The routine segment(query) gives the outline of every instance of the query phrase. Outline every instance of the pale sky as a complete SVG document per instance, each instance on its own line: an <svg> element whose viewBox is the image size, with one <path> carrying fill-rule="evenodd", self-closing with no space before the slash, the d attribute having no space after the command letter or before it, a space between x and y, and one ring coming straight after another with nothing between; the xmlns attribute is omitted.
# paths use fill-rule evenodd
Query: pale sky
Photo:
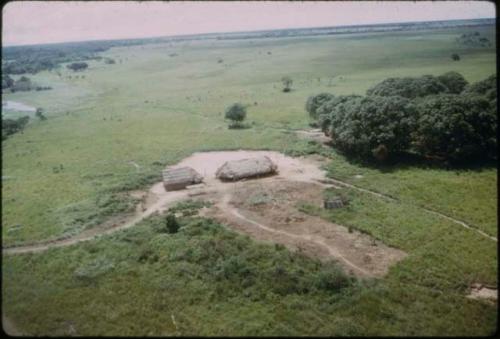
<svg viewBox="0 0 500 339"><path fill-rule="evenodd" d="M4 5L2 12L2 45L17 45L75 41L152 37L201 33L243 31L289 28L332 26L400 22L485 18L495 18L495 4L487 1L349 1L312 1L308 2L292 1L193 1L173 2L149 1L140 2L126 1L13 1Z"/></svg>

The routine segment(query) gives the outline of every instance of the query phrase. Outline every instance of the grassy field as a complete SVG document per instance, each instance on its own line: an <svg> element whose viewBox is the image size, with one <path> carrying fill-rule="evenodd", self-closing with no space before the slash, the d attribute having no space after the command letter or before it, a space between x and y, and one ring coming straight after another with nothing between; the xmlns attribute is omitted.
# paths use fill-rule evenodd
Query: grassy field
<svg viewBox="0 0 500 339"><path fill-rule="evenodd" d="M124 232L89 243L39 254L3 258L3 308L20 327L37 334L66 334L73 326L79 334L161 335L165 334L234 335L464 335L487 335L496 330L496 306L463 298L472 281L496 285L497 263L496 243L446 220L426 213L417 206L425 206L462 220L492 235L497 235L497 168L449 170L412 165L378 168L357 164L332 151L328 175L399 198L399 203L388 203L347 189L353 204L341 213L321 216L369 233L386 243L409 252L409 257L394 267L386 278L371 282L350 282L346 288L275 291L264 283L274 277L266 273L276 264L307 286L316 286L320 280L301 280L302 274L314 276L333 271L335 267L292 255L287 251L240 239L207 261L170 256L181 248L199 251L203 242L233 239L235 235L215 224L196 227L196 222L185 220L186 230L172 237L154 230L162 222L154 218ZM497 72L495 48L469 48L455 44L455 37L470 30L477 30L494 42L494 29L463 29L236 41L199 41L114 48L102 54L118 60L115 66L92 60L89 70L76 75L63 68L60 78L54 71L33 75L33 81L55 88L49 91L4 94L4 100L14 100L45 109L48 121L37 121L34 117L23 133L14 135L2 144L2 246L34 242L77 233L131 207L131 203L119 192L144 187L160 179L160 170L195 151L215 149L270 149L300 154L312 147L281 129L305 128L308 122L304 107L307 96L325 91L337 94L364 93L369 87L390 76L436 75L453 70L461 73L472 83ZM253 268L249 276L264 282L251 284L241 291L241 271L234 280L221 280L209 269L235 256ZM250 105L247 116L253 127L245 130L228 130L222 114L227 106L238 101ZM292 93L282 93L280 79L287 74L294 80ZM153 249L148 258L157 256L157 261L138 261L146 247ZM451 61L450 54L458 52L462 59L458 62ZM323 213L308 206L301 207L311 214ZM82 271L90 271L90 281L79 276Z"/></svg>

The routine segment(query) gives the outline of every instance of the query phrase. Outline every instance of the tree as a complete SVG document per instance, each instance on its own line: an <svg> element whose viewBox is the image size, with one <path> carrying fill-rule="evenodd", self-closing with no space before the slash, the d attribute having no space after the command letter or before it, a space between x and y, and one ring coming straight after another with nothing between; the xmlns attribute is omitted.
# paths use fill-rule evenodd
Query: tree
<svg viewBox="0 0 500 339"><path fill-rule="evenodd" d="M227 119L231 120L231 124L228 126L231 128L236 128L241 127L241 123L246 117L247 111L246 113L246 108L243 104L239 103L235 103L227 108L225 114L225 119Z"/></svg>
<svg viewBox="0 0 500 339"><path fill-rule="evenodd" d="M16 81L15 81L12 87L11 86L11 91L15 92L16 91L30 91L32 88L32 83L31 81L28 77L24 76L23 76Z"/></svg>
<svg viewBox="0 0 500 339"><path fill-rule="evenodd" d="M424 102L420 103L418 109L420 113L414 144L417 150L423 154L440 156L456 162L472 160L482 160L496 157L497 143L496 137L497 129L496 102L494 107L485 97L472 94L443 94L427 98Z"/></svg>
<svg viewBox="0 0 500 339"><path fill-rule="evenodd" d="M42 121L47 119L43 113L43 109L41 108L37 108L36 111L35 115L41 120L42 120Z"/></svg>
<svg viewBox="0 0 500 339"><path fill-rule="evenodd" d="M7 137L13 134L23 130L26 125L29 121L29 116L23 116L23 117L13 120L15 119L2 119L2 140L3 140L7 139Z"/></svg>
<svg viewBox="0 0 500 339"><path fill-rule="evenodd" d="M456 53L453 53L451 56L452 60L454 61L458 61L460 60L460 56Z"/></svg>
<svg viewBox="0 0 500 339"><path fill-rule="evenodd" d="M174 214L170 213L169 213L166 218L166 226L168 233L174 234L177 233L180 227L180 226Z"/></svg>
<svg viewBox="0 0 500 339"><path fill-rule="evenodd" d="M3 74L2 77L2 89L4 89L12 87L14 83L14 80L7 74Z"/></svg>
<svg viewBox="0 0 500 339"><path fill-rule="evenodd" d="M314 119L318 118L317 114L317 110L321 105L330 100L334 98L334 95L329 93L321 93L319 94L314 96L310 96L307 100L305 107L306 110L309 114L310 118Z"/></svg>
<svg viewBox="0 0 500 339"><path fill-rule="evenodd" d="M390 78L386 79L367 90L367 95L390 96L400 96L411 99L419 97L424 97L428 95L443 93L447 91L447 87L443 84L435 77L431 75L425 75L418 77Z"/></svg>
<svg viewBox="0 0 500 339"><path fill-rule="evenodd" d="M463 91L463 90L468 84L468 83L465 79L460 73L452 71L451 71L438 76L437 78L441 83L447 87L449 93L452 93L457 94Z"/></svg>
<svg viewBox="0 0 500 339"><path fill-rule="evenodd" d="M329 100L321 104L316 110L318 124L322 131L329 137L330 133L332 115L336 106L341 103L343 103L354 98L362 98L358 95L349 95L347 96L341 96L333 97Z"/></svg>
<svg viewBox="0 0 500 339"><path fill-rule="evenodd" d="M281 80L283 84L284 88L283 87L283 92L290 92L291 90L291 85L293 84L293 80L288 76L284 76Z"/></svg>
<svg viewBox="0 0 500 339"><path fill-rule="evenodd" d="M463 92L465 94L472 94L484 96L491 103L494 99L496 102L497 94L497 77L495 73L489 77L481 81L472 84L466 87Z"/></svg>
<svg viewBox="0 0 500 339"><path fill-rule="evenodd" d="M67 68L73 70L74 72L86 69L87 67L88 69L88 64L85 62L77 62L73 63L69 64L71 65L67 65Z"/></svg>
<svg viewBox="0 0 500 339"><path fill-rule="evenodd" d="M411 133L415 127L415 118L417 113L414 105L408 99L398 96L384 97L378 96L358 97L354 96L336 105L331 114L331 136L334 144L347 153L360 156L375 156L383 160L392 155L398 154L408 150L411 140ZM384 155L378 157L379 153Z"/></svg>

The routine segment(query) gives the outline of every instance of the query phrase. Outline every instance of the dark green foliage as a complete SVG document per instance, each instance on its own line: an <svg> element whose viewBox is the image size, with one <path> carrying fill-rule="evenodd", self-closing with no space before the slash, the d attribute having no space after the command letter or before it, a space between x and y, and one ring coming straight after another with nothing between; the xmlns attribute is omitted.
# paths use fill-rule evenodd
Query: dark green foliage
<svg viewBox="0 0 500 339"><path fill-rule="evenodd" d="M400 96L411 99L419 97L447 92L447 87L437 78L431 75L426 75L419 77L389 78L384 80L378 84L367 90L367 95L390 96Z"/></svg>
<svg viewBox="0 0 500 339"><path fill-rule="evenodd" d="M180 227L180 226L174 214L170 213L169 213L166 218L166 228L168 233L173 234L177 233Z"/></svg>
<svg viewBox="0 0 500 339"><path fill-rule="evenodd" d="M452 60L454 61L458 61L460 60L460 56L456 53L455 53L451 55Z"/></svg>
<svg viewBox="0 0 500 339"><path fill-rule="evenodd" d="M326 135L330 135L331 121L331 116L335 108L338 104L343 103L354 98L362 98L358 95L348 95L346 96L340 96L334 97L327 101L322 104L316 111L318 119L318 124L321 129Z"/></svg>
<svg viewBox="0 0 500 339"><path fill-rule="evenodd" d="M246 108L243 104L239 103L235 103L227 108L225 112L225 119L227 119L231 120L231 122L229 126L229 128L242 128L246 127L241 123L244 119L245 121L246 115L247 113Z"/></svg>
<svg viewBox="0 0 500 339"><path fill-rule="evenodd" d="M13 134L23 130L26 125L29 121L29 116L25 116L17 119L3 119L2 122L2 140L8 139L7 138L7 137Z"/></svg>
<svg viewBox="0 0 500 339"><path fill-rule="evenodd" d="M468 32L470 33L465 33L456 39L457 43L468 47L490 47L491 43L488 38L484 37L481 36L479 32Z"/></svg>
<svg viewBox="0 0 500 339"><path fill-rule="evenodd" d="M13 92L18 91L30 91L32 88L32 83L30 79L27 77L23 76L16 81L14 83L11 87L11 91Z"/></svg>
<svg viewBox="0 0 500 339"><path fill-rule="evenodd" d="M14 83L14 80L7 74L2 74L2 89L6 89L12 87Z"/></svg>
<svg viewBox="0 0 500 339"><path fill-rule="evenodd" d="M88 64L85 62L74 62L76 63L72 63L68 65L67 64L67 68L72 70L76 72L76 71L80 71L85 69L88 68Z"/></svg>
<svg viewBox="0 0 500 339"><path fill-rule="evenodd" d="M472 94L484 96L491 103L497 99L497 77L495 73L486 79L472 84L466 87L463 94ZM496 107L496 101L495 104Z"/></svg>
<svg viewBox="0 0 500 339"><path fill-rule="evenodd" d="M496 135L497 125L496 108L492 107L486 98L480 96L468 94L454 95L448 93L436 96L430 97L418 106L420 115L415 142L415 146L421 153L441 156L458 162L476 159L483 159L496 156L497 144Z"/></svg>
<svg viewBox="0 0 500 339"><path fill-rule="evenodd" d="M41 120L42 120L42 121L47 119L43 113L43 109L41 108L37 108L36 111L35 115Z"/></svg>
<svg viewBox="0 0 500 339"><path fill-rule="evenodd" d="M368 97L352 96L342 96L331 98L315 110L318 124L325 133L332 137L333 144L345 152L353 155L371 158L384 161L393 155L415 150L422 155L448 159L457 162L472 160L484 160L496 157L497 144L496 137L497 122L496 118L497 108L496 75L491 76L485 80L469 85L462 75L456 72L448 72L437 77L427 76L416 78L391 78L383 81L367 91ZM312 96L306 105L312 106ZM391 93L401 94L405 97L392 95Z"/></svg>
<svg viewBox="0 0 500 339"><path fill-rule="evenodd" d="M284 88L283 87L283 92L289 92L291 91L291 87L293 83L293 80L288 76L284 76L281 80L283 84Z"/></svg>
<svg viewBox="0 0 500 339"><path fill-rule="evenodd" d="M443 74L437 77L438 80L448 88L448 92L450 93L457 94L463 91L463 89L469 84L461 74L457 72L452 71Z"/></svg>
<svg viewBox="0 0 500 339"><path fill-rule="evenodd" d="M313 119L317 119L318 117L317 111L319 107L325 103L326 102L334 98L334 95L329 93L321 93L319 94L314 96L310 96L307 100L305 107L306 111L308 112L310 117Z"/></svg>
<svg viewBox="0 0 500 339"><path fill-rule="evenodd" d="M374 96L367 97L355 97L337 105L331 115L331 132L333 141L336 146L348 153L371 157L374 150L381 145L385 147L389 155L398 154L406 150L410 144L410 134L414 128L415 124L416 111L414 105L407 99L397 96L388 97Z"/></svg>

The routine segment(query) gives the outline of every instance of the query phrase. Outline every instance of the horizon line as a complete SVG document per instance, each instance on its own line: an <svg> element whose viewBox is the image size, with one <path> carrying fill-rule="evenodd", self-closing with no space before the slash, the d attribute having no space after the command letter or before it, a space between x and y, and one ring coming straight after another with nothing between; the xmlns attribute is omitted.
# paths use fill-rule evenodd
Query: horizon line
<svg viewBox="0 0 500 339"><path fill-rule="evenodd" d="M11 47L23 47L36 46L53 45L69 43L100 42L128 40L154 39L196 36L200 36L214 34L246 33L255 33L269 31L275 31L297 29L316 29L337 28L346 27L367 26L371 26L395 24L407 24L427 22L439 22L462 21L471 21L492 19L496 21L496 17L483 17L481 18L449 19L441 20L419 20L413 21L393 22L373 23L349 25L327 26L310 26L296 27L278 28L254 30L232 31L215 32L193 33L171 35L132 37L94 39L86 40L73 40L53 42L43 43L15 44L9 45L4 45L2 41L2 48Z"/></svg>

